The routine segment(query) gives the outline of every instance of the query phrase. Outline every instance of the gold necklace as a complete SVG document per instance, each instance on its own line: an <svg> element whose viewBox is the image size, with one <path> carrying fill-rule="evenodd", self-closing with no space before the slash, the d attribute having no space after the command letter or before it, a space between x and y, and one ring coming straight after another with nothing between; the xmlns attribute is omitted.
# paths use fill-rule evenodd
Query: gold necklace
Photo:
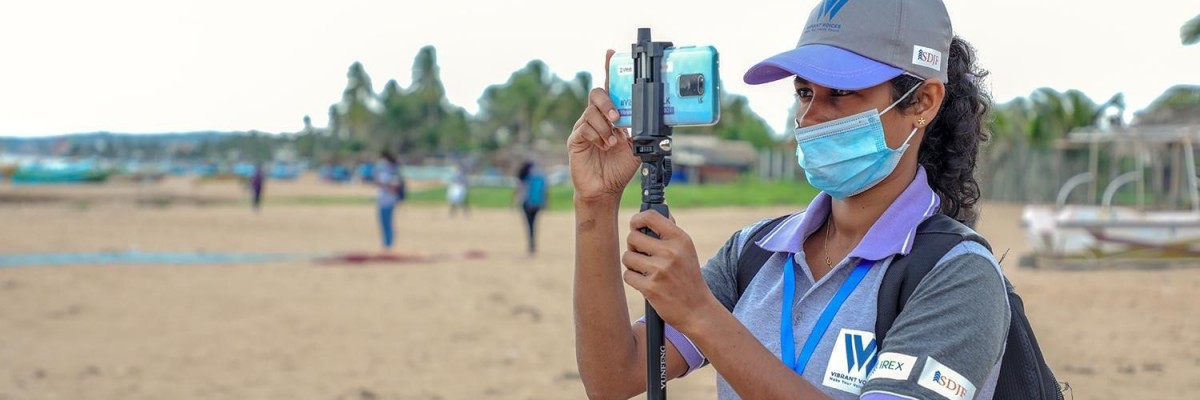
<svg viewBox="0 0 1200 400"><path fill-rule="evenodd" d="M833 228L831 218L832 210L827 218L826 227L826 234L825 240L823 244L824 249L823 250L824 261L826 262L827 268L831 268L831 261L829 257L828 249L828 245L830 240L831 234Z"/></svg>

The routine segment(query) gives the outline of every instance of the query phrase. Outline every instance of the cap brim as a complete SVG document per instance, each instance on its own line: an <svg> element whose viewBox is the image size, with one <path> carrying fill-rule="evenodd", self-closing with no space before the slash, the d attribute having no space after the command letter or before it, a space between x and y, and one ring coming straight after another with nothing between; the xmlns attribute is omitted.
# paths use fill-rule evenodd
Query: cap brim
<svg viewBox="0 0 1200 400"><path fill-rule="evenodd" d="M900 69L834 46L819 44L809 44L771 57L751 67L743 77L745 83L753 85L766 83L793 76L797 76L814 84L841 90L857 90L874 86L901 75L904 71Z"/></svg>

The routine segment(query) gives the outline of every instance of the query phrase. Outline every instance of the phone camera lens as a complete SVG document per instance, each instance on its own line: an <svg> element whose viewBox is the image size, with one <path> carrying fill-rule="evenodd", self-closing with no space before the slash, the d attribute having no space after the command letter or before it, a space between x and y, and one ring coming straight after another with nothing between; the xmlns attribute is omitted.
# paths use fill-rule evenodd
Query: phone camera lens
<svg viewBox="0 0 1200 400"><path fill-rule="evenodd" d="M679 94L682 97L690 97L703 96L705 92L704 87L705 80L703 74L685 74L679 76L678 80Z"/></svg>

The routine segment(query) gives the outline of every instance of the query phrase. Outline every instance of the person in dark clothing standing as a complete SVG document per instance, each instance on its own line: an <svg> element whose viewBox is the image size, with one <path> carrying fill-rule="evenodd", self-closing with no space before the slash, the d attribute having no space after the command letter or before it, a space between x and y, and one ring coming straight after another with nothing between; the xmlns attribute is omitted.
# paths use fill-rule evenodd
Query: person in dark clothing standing
<svg viewBox="0 0 1200 400"><path fill-rule="evenodd" d="M263 190L264 190L266 176L265 178L264 166L261 164L257 164L249 181L249 186L252 196L252 208L256 213L260 210Z"/></svg>
<svg viewBox="0 0 1200 400"><path fill-rule="evenodd" d="M536 252L536 238L535 233L536 217L540 210L546 207L549 193L545 177L532 161L526 161L520 168L517 174L518 182L513 197L514 204L520 204L525 216L526 225L528 236L528 253L532 255Z"/></svg>

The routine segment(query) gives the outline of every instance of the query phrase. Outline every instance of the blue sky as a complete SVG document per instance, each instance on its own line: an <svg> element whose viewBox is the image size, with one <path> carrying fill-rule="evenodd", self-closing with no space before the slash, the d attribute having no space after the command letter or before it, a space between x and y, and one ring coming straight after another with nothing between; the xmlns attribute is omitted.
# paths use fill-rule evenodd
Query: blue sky
<svg viewBox="0 0 1200 400"><path fill-rule="evenodd" d="M741 74L753 63L794 46L808 12L817 1L611 1L592 3L556 0L507 1L169 1L112 0L102 2L49 0L0 4L0 136L34 136L103 130L133 133L220 130L298 131L306 114L324 126L328 106L339 99L349 64L361 60L379 90L389 78L408 86L413 58L420 46L436 45L449 100L473 113L485 86L501 82L532 59L543 59L558 76L567 77L586 70L601 80L605 48L626 49L640 26L652 27L656 38L682 44L713 44L721 51L723 84L727 92L748 96L752 108L777 130L783 130L792 96L788 81L753 87L741 83ZM1200 46L1181 46L1178 27L1200 12L1200 2L1177 0L1123 2L1014 0L1002 2L948 0L947 4L956 32L978 47L981 65L993 71L988 83L998 102L1026 95L1038 88L1080 89L1099 103L1122 91L1131 110L1143 108L1172 84L1200 84Z"/></svg>

